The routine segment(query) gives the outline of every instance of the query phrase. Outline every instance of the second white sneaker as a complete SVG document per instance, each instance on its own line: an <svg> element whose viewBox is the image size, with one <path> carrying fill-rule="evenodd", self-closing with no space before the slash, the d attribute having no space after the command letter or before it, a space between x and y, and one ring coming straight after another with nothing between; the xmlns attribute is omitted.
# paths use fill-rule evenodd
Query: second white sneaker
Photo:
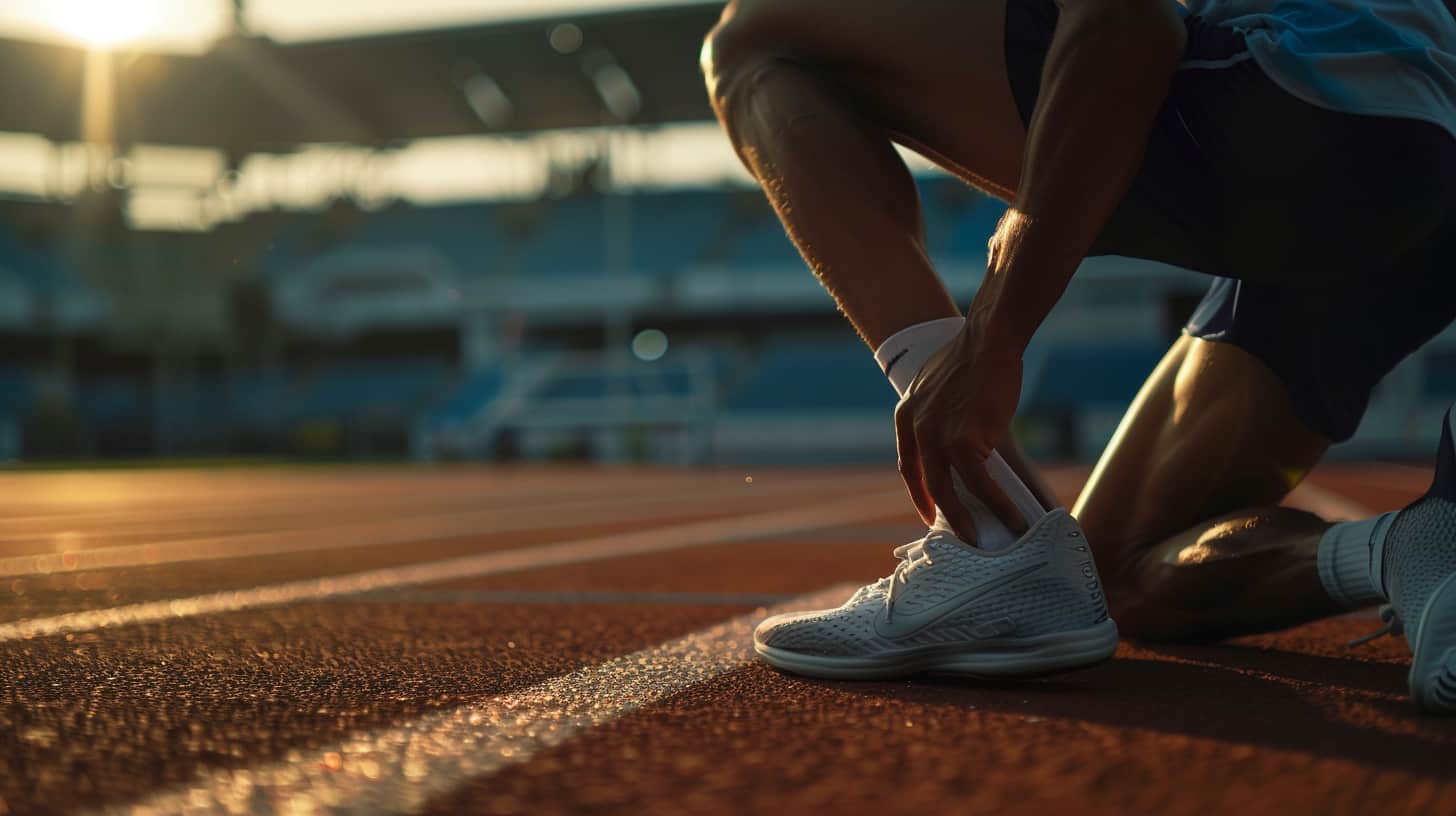
<svg viewBox="0 0 1456 816"><path fill-rule="evenodd" d="M1072 670L1102 662L1113 654L1119 641L1116 626L1110 619L1092 555L1078 524L1063 508L1050 511L1010 548L988 553L965 544L947 530L932 529L925 538L895 549L900 562L892 575L860 589L837 609L779 615L764 620L755 631L755 649L766 662L783 670L815 677L849 679L888 679L929 672L986 677L1033 676Z"/></svg>

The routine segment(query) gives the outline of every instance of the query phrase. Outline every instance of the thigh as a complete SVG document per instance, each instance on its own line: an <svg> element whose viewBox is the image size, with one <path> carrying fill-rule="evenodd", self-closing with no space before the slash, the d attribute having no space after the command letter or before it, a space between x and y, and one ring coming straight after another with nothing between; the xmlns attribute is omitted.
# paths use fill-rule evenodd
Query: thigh
<svg viewBox="0 0 1456 816"><path fill-rule="evenodd" d="M884 128L892 137L974 184L1003 197L1010 196L1018 181L1025 135L1008 83L1005 56L1005 0L918 0L912 4L874 0L732 0L709 44L714 48L745 48L774 54L820 70L854 100L858 110Z"/></svg>
<svg viewBox="0 0 1456 816"><path fill-rule="evenodd" d="M1334 283L1331 291L1323 292L1231 279L1218 279L1186 327L1189 335L1238 347L1256 359L1280 381L1296 418L1335 443L1345 441L1356 433L1376 386L1397 364L1450 324L1456 313L1456 276L1440 263L1456 264L1456 260L1433 246L1402 258L1411 266L1400 265L1386 274L1373 274Z"/></svg>
<svg viewBox="0 0 1456 816"><path fill-rule="evenodd" d="M1452 322L1456 313L1456 212L1437 197L1426 199L1418 228L1392 228L1383 233L1359 231L1360 237L1388 248L1381 258L1353 268L1349 259L1329 258L1321 269L1328 279L1302 282L1216 279L1180 338L1144 385L1096 467L1074 509L1111 574L1136 562L1160 541L1217 516L1240 509L1276 504L1317 462L1331 443L1349 438L1356 431L1373 390L1392 368ZM1443 166L1437 162L1428 169L1439 179ZM1322 239L1305 233L1306 246ZM1310 247L1311 255L1329 250Z"/></svg>
<svg viewBox="0 0 1456 816"><path fill-rule="evenodd" d="M1099 558L1105 576L1115 584L1157 543L1198 523L1239 508L1277 504L1322 456L1330 441L1298 419L1280 379L1254 356L1234 345L1185 336L1176 341L1133 402L1073 508Z"/></svg>

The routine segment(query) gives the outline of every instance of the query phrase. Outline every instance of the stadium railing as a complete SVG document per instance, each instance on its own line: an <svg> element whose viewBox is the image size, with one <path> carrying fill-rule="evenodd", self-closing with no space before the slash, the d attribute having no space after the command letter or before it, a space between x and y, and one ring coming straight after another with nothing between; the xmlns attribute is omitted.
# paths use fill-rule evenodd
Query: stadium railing
<svg viewBox="0 0 1456 816"><path fill-rule="evenodd" d="M603 352L567 352L531 356L499 365L497 376L486 369L468 376L462 386L434 411L425 413L414 425L410 447L415 458L428 461L458 458L508 460L519 458L674 462L685 464L706 462L710 454L710 434L717 407L717 379L710 356L690 348L672 351L669 359L649 362Z"/></svg>

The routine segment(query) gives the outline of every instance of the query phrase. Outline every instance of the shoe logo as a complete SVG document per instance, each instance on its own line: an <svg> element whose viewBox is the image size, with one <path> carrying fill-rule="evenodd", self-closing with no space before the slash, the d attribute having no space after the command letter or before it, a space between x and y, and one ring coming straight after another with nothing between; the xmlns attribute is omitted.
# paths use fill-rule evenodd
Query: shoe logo
<svg viewBox="0 0 1456 816"><path fill-rule="evenodd" d="M898 611L890 618L888 609L874 620L874 629L882 638L897 639L912 635L966 604L1042 569L1047 565L1044 561L965 589L940 602L912 613ZM988 630L991 636L1006 633ZM992 630L1002 628L993 626Z"/></svg>
<svg viewBox="0 0 1456 816"><path fill-rule="evenodd" d="M893 367L909 352L910 348L905 348L893 356L885 365L883 371L884 374L888 374Z"/></svg>

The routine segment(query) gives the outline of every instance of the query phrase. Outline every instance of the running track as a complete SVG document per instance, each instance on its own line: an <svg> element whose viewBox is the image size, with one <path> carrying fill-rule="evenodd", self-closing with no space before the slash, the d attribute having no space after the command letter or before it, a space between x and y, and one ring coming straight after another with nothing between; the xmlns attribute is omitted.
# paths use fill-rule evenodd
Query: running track
<svg viewBox="0 0 1456 816"><path fill-rule="evenodd" d="M65 812L773 813L1456 813L1456 722L1422 719L1404 697L1405 642L1390 637L1352 651L1343 643L1379 625L1368 612L1214 647L1122 646L1114 662L1069 676L1024 684L811 682L779 674L751 660L747 636L765 609L837 604L853 586L889 572L891 547L919 535L894 471L722 471L517 469L301 469L0 474L0 814ZM1373 465L1322 468L1293 502L1339 516L1398 507L1423 490L1430 474L1416 467ZM1055 486L1071 499L1086 470L1053 470Z"/></svg>

